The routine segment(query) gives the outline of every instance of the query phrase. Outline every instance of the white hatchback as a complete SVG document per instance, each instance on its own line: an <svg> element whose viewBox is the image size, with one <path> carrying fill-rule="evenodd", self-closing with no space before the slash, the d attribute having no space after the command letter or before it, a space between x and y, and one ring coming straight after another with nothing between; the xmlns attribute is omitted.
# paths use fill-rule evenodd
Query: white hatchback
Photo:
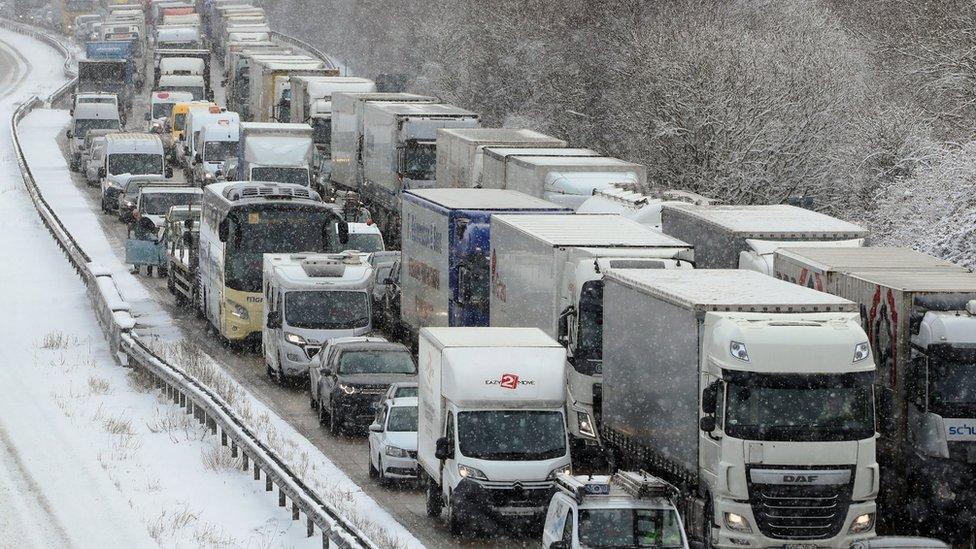
<svg viewBox="0 0 976 549"><path fill-rule="evenodd" d="M414 397L402 397L382 402L375 421L369 427L368 445L369 449L369 473L371 478L378 478L381 482L394 479L417 479L417 443L418 399Z"/></svg>

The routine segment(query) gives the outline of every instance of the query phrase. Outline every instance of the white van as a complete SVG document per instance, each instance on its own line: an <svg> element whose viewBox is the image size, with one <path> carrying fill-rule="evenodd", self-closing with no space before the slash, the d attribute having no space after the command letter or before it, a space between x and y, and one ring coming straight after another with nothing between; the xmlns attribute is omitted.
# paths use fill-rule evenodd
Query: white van
<svg viewBox="0 0 976 549"><path fill-rule="evenodd" d="M67 131L66 135L69 140L69 147L71 155L70 162L71 171L77 171L81 168L80 163L85 137L88 131L94 129L109 129L121 132L121 124L118 105L108 102L77 102L73 111L73 119L72 124Z"/></svg>
<svg viewBox="0 0 976 549"><path fill-rule="evenodd" d="M218 124L230 128L236 128L239 132L240 118L236 112L222 110L218 107L212 106L207 109L192 110L188 112L181 141L177 145L177 158L183 166L184 170L190 178L194 157L201 151L197 149L198 144L196 139L203 126L210 124Z"/></svg>
<svg viewBox="0 0 976 549"><path fill-rule="evenodd" d="M365 335L371 331L370 294L373 269L362 254L348 252L340 254L265 254L263 267L264 309L264 321L262 325L262 344L268 368L282 378L293 378L307 375L310 361L326 342L333 338Z"/></svg>
<svg viewBox="0 0 976 549"><path fill-rule="evenodd" d="M193 101L193 94L188 92L156 91L151 92L150 105L150 110L146 115L146 121L150 123L150 127L154 121L165 126L165 121L170 118L173 106L177 103Z"/></svg>
<svg viewBox="0 0 976 549"><path fill-rule="evenodd" d="M101 178L102 198L101 203L103 211L108 212L117 209L117 198L130 178L137 175L146 178L162 179L172 177L172 169L166 166L163 144L159 136L147 133L107 134L104 162L99 174Z"/></svg>
<svg viewBox="0 0 976 549"><path fill-rule="evenodd" d="M192 163L191 179L196 184L205 185L216 181L219 176L226 173L225 164L228 159L237 157L239 148L240 128L239 123L231 123L225 124L218 122L206 124L196 134L194 141L194 155Z"/></svg>

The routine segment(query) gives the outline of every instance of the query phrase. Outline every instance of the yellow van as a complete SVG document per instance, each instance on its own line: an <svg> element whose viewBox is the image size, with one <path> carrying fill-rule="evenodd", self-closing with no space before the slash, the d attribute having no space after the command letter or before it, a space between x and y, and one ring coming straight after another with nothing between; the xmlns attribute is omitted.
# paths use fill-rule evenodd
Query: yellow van
<svg viewBox="0 0 976 549"><path fill-rule="evenodd" d="M172 109L169 123L171 143L175 146L182 138L188 113L192 110L211 110L215 109L215 112L220 112L220 108L216 103L205 101L192 101L186 102L176 103Z"/></svg>

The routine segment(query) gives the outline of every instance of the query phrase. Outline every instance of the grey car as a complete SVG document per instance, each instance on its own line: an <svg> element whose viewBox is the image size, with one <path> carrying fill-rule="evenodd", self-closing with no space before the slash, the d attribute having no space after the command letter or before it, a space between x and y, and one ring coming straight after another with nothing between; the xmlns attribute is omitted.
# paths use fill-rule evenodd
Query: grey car
<svg viewBox="0 0 976 549"><path fill-rule="evenodd" d="M370 253L369 262L373 268L374 276L374 282L371 294L372 300L372 308L374 319L374 326L380 326L383 320L382 307L383 296L386 291L387 281L391 274L393 266L400 258L400 251L382 251Z"/></svg>
<svg viewBox="0 0 976 549"><path fill-rule="evenodd" d="M408 349L403 345L371 338L341 338L330 342L313 363L316 372L310 372L310 399L312 407L317 411L320 423L328 424L331 435L340 435L347 426L364 430L375 418L375 404L381 400L393 383L416 381L417 367Z"/></svg>

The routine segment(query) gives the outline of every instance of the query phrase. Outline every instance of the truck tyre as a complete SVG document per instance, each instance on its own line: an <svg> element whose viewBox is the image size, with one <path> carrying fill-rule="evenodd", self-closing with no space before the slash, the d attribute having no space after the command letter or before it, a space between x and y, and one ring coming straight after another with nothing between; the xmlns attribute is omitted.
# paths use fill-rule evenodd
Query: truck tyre
<svg viewBox="0 0 976 549"><path fill-rule="evenodd" d="M703 517L703 526L701 534L703 549L712 549L712 527L714 520L714 510L711 495L706 494Z"/></svg>
<svg viewBox="0 0 976 549"><path fill-rule="evenodd" d="M431 477L426 477L426 484L425 496L426 504L426 513L428 517L435 518L440 516L442 511L443 505L440 488Z"/></svg>

